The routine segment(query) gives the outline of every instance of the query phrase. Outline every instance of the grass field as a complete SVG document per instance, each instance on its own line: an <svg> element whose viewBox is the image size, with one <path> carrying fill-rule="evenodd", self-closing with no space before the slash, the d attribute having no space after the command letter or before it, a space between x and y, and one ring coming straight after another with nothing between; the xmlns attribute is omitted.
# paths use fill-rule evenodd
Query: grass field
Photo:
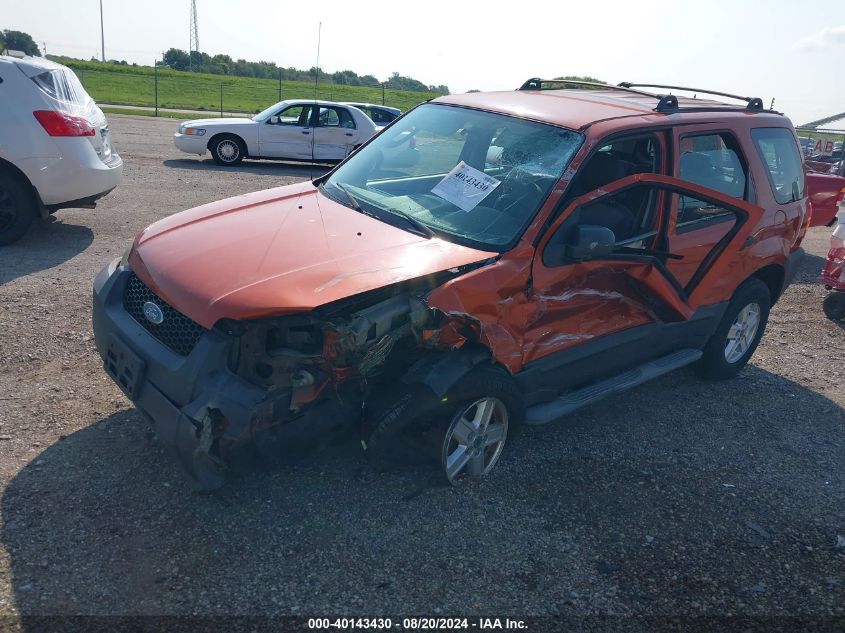
<svg viewBox="0 0 845 633"><path fill-rule="evenodd" d="M114 108L105 106L101 108L104 113L109 114L115 114L141 116L156 116L164 118L168 118L184 120L196 119L199 116L194 112L165 111L161 110L156 114L154 110L148 109L122 108Z"/></svg>
<svg viewBox="0 0 845 633"><path fill-rule="evenodd" d="M130 66L85 62L58 57L51 58L74 69L88 92L98 102L124 105L155 106L157 97L159 107L207 110L214 112L225 111L255 113L282 99L311 98L315 96L313 83L304 81L281 81L250 78L183 72L159 68L157 82L154 67ZM383 99L386 105L397 107L404 111L438 95L434 93L393 90L376 87L351 86L320 82L317 87L317 98L338 101L354 101L381 104Z"/></svg>

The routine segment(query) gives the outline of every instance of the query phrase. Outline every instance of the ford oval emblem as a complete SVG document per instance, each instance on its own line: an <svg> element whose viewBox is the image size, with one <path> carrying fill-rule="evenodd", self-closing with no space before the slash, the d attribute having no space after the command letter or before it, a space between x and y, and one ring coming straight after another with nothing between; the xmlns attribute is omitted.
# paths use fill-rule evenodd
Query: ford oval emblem
<svg viewBox="0 0 845 633"><path fill-rule="evenodd" d="M158 325L162 323L164 319L164 315L162 310L159 306L152 302L148 301L143 306L143 312L146 319L153 324Z"/></svg>

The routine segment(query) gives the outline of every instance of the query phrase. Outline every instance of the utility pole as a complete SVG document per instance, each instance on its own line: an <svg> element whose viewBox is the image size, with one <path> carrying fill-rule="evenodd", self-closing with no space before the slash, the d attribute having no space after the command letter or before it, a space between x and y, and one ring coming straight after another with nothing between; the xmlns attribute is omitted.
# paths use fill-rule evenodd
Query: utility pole
<svg viewBox="0 0 845 633"><path fill-rule="evenodd" d="M104 48L104 32L103 11L103 7L102 0L99 3L100 7L100 11L101 33L101 59L104 64L106 60Z"/></svg>

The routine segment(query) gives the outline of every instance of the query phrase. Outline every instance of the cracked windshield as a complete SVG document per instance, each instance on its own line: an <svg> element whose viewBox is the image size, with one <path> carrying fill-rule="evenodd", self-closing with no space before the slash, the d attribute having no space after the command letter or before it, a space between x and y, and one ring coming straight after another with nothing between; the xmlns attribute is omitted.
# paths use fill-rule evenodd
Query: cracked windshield
<svg viewBox="0 0 845 633"><path fill-rule="evenodd" d="M553 126L465 108L428 104L410 112L339 168L324 185L323 192L339 202L413 231L499 251L516 240L535 214L581 144L581 134Z"/></svg>

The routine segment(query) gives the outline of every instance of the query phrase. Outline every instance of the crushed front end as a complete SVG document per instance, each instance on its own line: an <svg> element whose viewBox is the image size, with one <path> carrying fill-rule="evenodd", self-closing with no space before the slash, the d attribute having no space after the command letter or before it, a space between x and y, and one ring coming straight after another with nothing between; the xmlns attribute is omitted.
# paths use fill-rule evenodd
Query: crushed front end
<svg viewBox="0 0 845 633"><path fill-rule="evenodd" d="M444 316L426 306L424 297L433 279L417 288L412 284L385 288L330 304L305 313L241 321L223 319L211 329L204 328L157 296L126 264L114 262L101 271L94 283L93 322L96 344L107 373L153 425L159 439L201 489L213 489L223 485L228 463L240 450L258 451L267 462L291 462L302 458L320 446L358 430L367 399L378 390L394 388L400 376L431 348L460 345L461 338L450 328L434 329Z"/></svg>

